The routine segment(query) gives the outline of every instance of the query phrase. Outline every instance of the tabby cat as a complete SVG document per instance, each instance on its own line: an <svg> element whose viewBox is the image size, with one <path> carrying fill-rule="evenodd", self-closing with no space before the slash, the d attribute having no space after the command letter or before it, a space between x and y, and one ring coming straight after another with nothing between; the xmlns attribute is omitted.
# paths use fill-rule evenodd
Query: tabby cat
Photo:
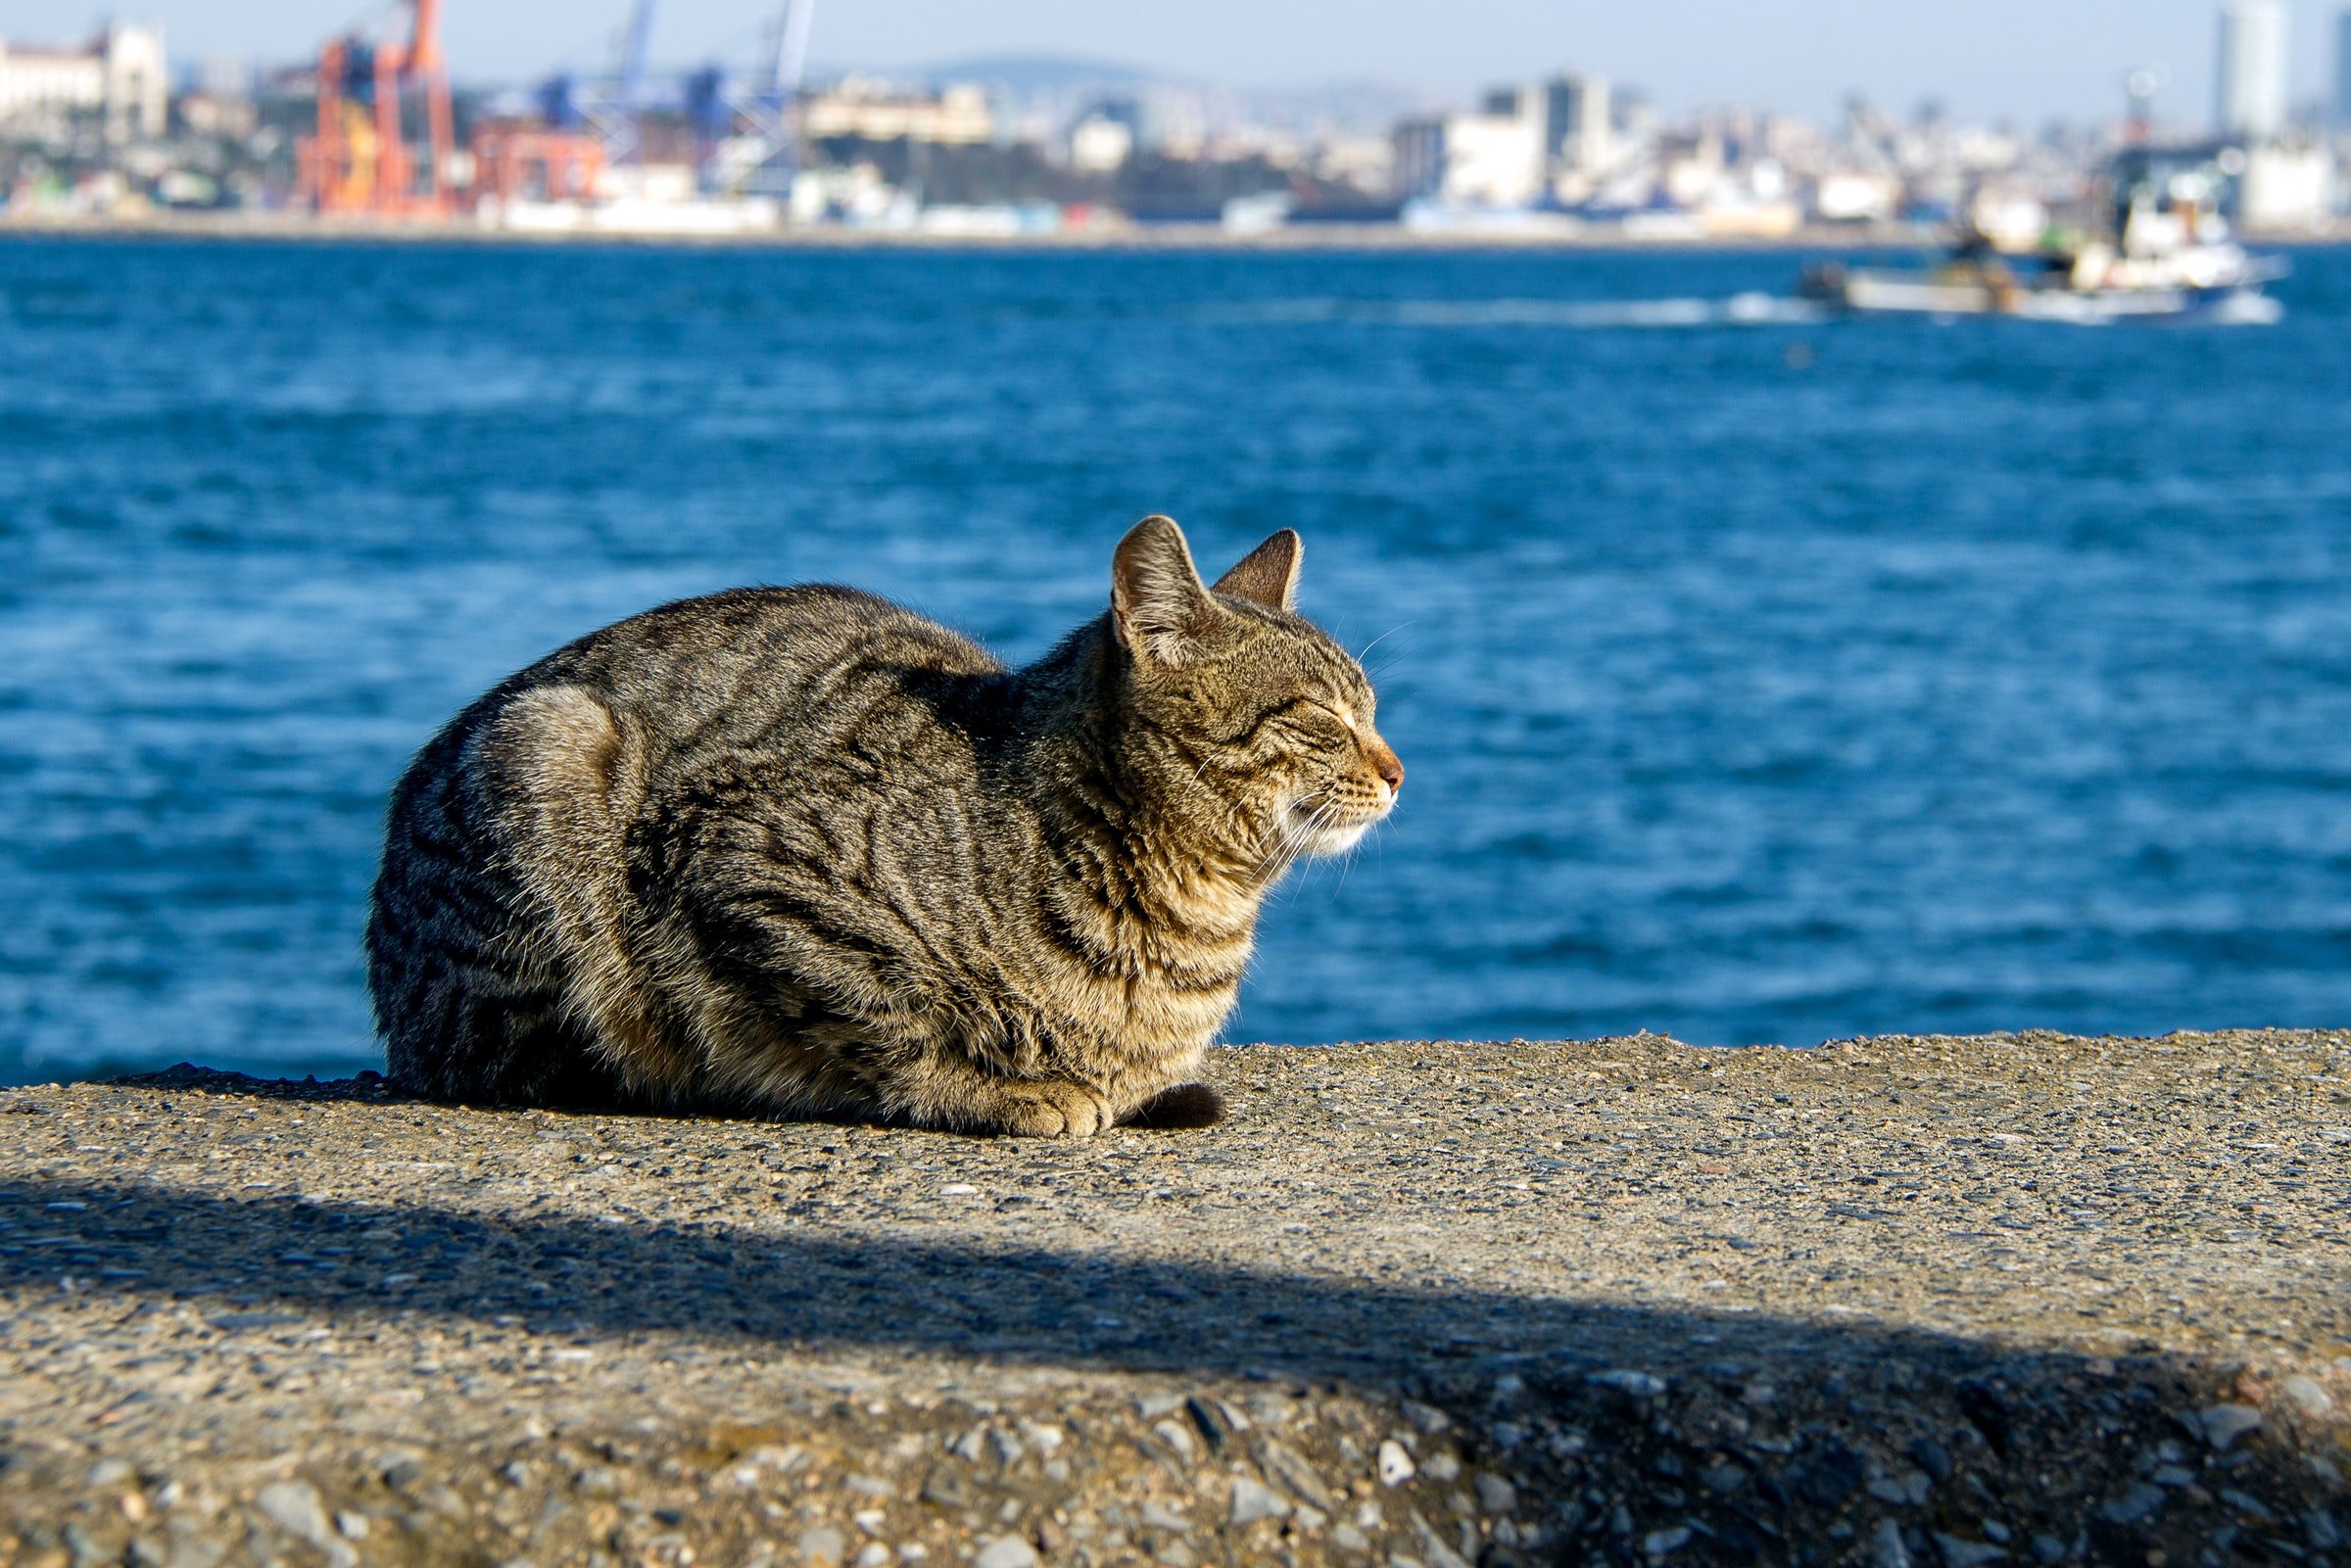
<svg viewBox="0 0 2351 1568"><path fill-rule="evenodd" d="M1175 522L1155 515L1128 532L1114 555L1109 610L1029 668L1011 672L967 639L885 599L836 587L738 590L659 607L573 642L506 681L460 713L421 751L395 789L366 935L371 991L394 1083L429 1098L481 1102L718 1109L758 1115L858 1117L965 1132L1086 1136L1122 1120L1202 1125L1220 1113L1215 1092L1187 1081L1234 1003L1263 897L1298 855L1344 850L1394 806L1404 768L1373 729L1373 691L1358 662L1292 609L1302 543L1284 529L1207 588Z"/></svg>

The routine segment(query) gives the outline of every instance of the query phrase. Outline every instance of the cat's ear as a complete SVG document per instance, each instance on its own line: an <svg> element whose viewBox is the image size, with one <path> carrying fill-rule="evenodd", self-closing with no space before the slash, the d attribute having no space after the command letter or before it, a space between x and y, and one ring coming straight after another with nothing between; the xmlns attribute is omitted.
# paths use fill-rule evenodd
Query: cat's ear
<svg viewBox="0 0 2351 1568"><path fill-rule="evenodd" d="M1154 514L1135 525L1118 546L1113 561L1112 619L1119 641L1139 659L1170 666L1185 663L1196 643L1223 613L1200 579L1181 531L1170 517Z"/></svg>
<svg viewBox="0 0 2351 1568"><path fill-rule="evenodd" d="M1302 538L1293 530L1284 528L1271 536L1224 573L1214 586L1215 593L1243 598L1271 608L1286 611L1293 610L1303 552Z"/></svg>

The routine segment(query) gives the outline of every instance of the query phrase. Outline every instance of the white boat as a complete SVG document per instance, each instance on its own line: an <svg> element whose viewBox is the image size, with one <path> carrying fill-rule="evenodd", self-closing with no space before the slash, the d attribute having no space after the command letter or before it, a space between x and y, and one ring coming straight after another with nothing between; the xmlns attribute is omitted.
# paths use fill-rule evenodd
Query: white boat
<svg viewBox="0 0 2351 1568"><path fill-rule="evenodd" d="M1993 315L2083 324L2208 316L2249 325L2273 322L2283 314L2279 302L2261 292L2263 284L2284 273L2283 263L2248 257L2234 246L2213 246L2164 259L2165 265L2144 268L2089 247L2072 267L2038 277L2020 277L2012 267L1956 260L1933 270L1814 268L1807 274L1802 292L1806 299L1856 313L1917 314L1945 317Z"/></svg>
<svg viewBox="0 0 2351 1568"><path fill-rule="evenodd" d="M1799 292L1808 301L1854 313L2008 317L2086 324L2190 318L2264 325L2281 318L2282 309L2262 287L2288 271L2281 259L2252 257L2233 241L2217 205L2218 182L2201 171L2170 172L2158 177L2145 167L2127 165L2122 171L2114 239L2015 255L2003 253L1981 234L1969 234L1932 269L1849 268L1832 263L1807 268Z"/></svg>

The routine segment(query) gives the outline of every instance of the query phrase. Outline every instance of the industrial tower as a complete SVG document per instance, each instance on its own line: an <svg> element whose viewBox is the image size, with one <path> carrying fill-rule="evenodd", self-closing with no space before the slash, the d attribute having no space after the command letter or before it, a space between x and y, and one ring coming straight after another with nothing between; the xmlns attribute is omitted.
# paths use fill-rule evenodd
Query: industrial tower
<svg viewBox="0 0 2351 1568"><path fill-rule="evenodd" d="M303 193L317 212L408 215L444 215L452 209L455 137L447 75L438 34L440 0L401 0L412 19L407 42L353 31L329 41L321 50L316 72L316 130L298 145Z"/></svg>

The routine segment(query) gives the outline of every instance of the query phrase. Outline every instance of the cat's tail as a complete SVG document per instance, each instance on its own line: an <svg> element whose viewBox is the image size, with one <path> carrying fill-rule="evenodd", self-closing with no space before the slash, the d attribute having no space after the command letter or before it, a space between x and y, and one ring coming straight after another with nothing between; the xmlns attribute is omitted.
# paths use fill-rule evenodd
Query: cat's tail
<svg viewBox="0 0 2351 1568"><path fill-rule="evenodd" d="M631 1093L661 1101L686 1089L694 1072L689 1055L654 1022L648 982L641 962L627 880L625 832L648 794L648 757L643 738L595 694L575 685L532 687L514 696L472 737L465 762L476 785L493 805L494 832L504 868L536 919L524 937L548 965L562 1014L596 1059L578 1064L583 1077L615 1078Z"/></svg>
<svg viewBox="0 0 2351 1568"><path fill-rule="evenodd" d="M1202 1128L1216 1124L1224 1117L1225 1106L1223 1097L1207 1083L1187 1082L1163 1089L1119 1119L1121 1125L1159 1130L1178 1130Z"/></svg>

